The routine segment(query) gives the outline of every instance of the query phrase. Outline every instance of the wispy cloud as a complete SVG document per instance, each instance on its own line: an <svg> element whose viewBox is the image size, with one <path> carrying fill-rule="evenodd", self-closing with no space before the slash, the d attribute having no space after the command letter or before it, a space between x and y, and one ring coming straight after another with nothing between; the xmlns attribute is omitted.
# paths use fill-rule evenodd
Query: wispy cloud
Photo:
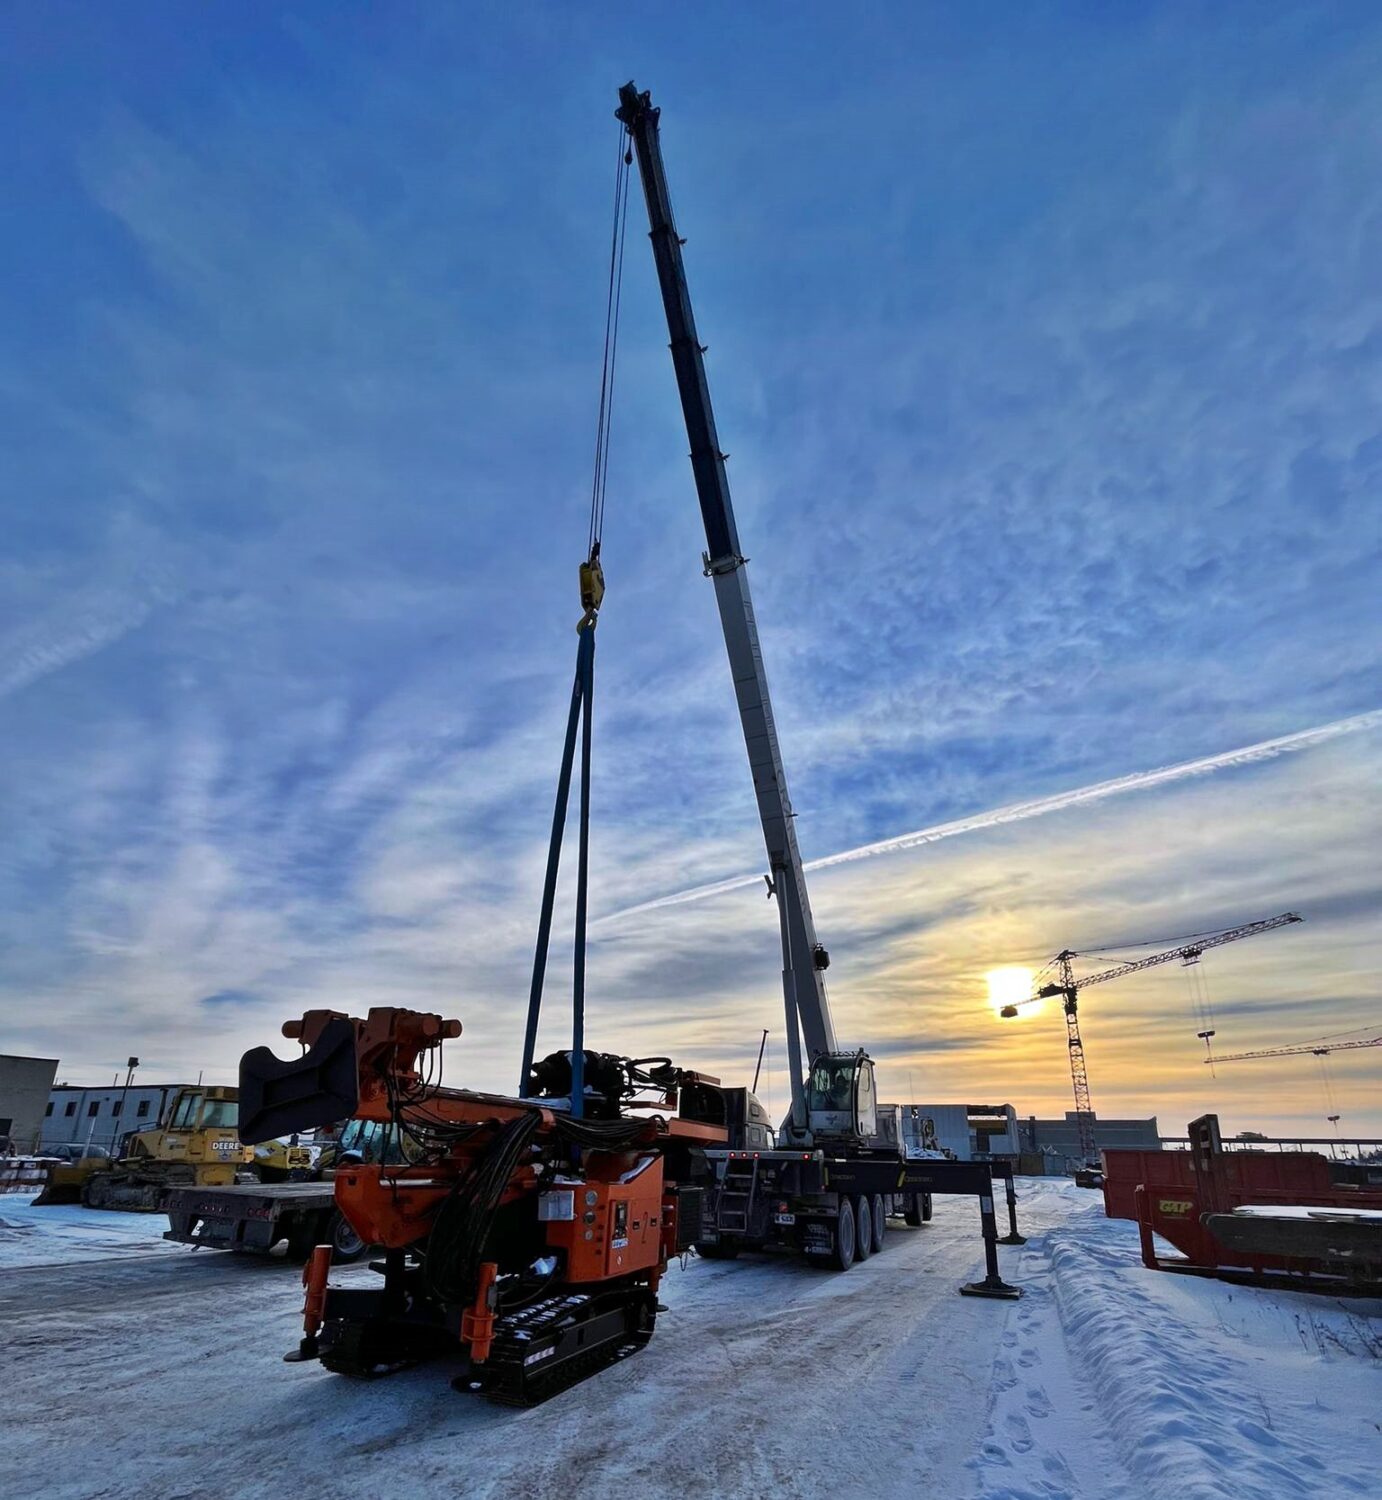
<svg viewBox="0 0 1382 1500"><path fill-rule="evenodd" d="M104 649L144 623L155 605L148 598L134 598L113 590L95 588L67 600L41 618L9 632L0 642L0 699L72 663Z"/></svg>
<svg viewBox="0 0 1382 1500"><path fill-rule="evenodd" d="M624 28L657 99L794 791L841 1015L841 1028L922 1072L925 1042L947 1050L946 1091L1031 1077L1027 1034L988 1031L978 964L1158 924L1306 907L1308 974L1280 975L1241 956L1263 1006L1289 1004L1291 982L1345 1013L1370 984L1365 734L1272 751L1255 774L1216 772L1219 746L1271 747L1294 726L1344 724L1376 706L1382 338L1382 22L1338 25L1306 5L1287 26L1171 22L1133 10L1088 26L1000 0L1003 20L888 2L864 14L807 6L790 60L771 16L709 0L714 23L691 35L653 7ZM59 43L92 86L56 91L50 36L0 100L0 127L26 143L0 263L25 290L0 340L6 543L0 563L0 996L8 1039L95 1075L133 1050L161 1069L220 1072L300 1006L414 1003L464 1016L456 1076L503 1086L513 1077L570 662L575 552L583 535L602 323L613 85L606 30L576 6L494 26L484 48L454 16L380 29L363 11L314 30L268 17L193 33L157 5L135 27L78 17ZM728 1067L749 1018L777 1015L775 928L762 893L715 877L757 867L759 836L720 645L654 272L639 235L626 268L596 729L594 881L606 919L591 952L592 1038ZM1095 1084L1144 1105L1151 1055L1115 1032ZM1133 764L1181 777L1121 797ZM561 1041L565 966L554 957L550 1024ZM1059 1054L1031 1096L1058 1103ZM650 897L721 891L650 911Z"/></svg>
<svg viewBox="0 0 1382 1500"><path fill-rule="evenodd" d="M1195 760L1135 773L1044 797L1014 804L866 844L807 862L806 869L815 871L895 853L946 839L1081 807L1112 797L1148 790L1190 778L1254 764L1318 746L1345 735L1369 730L1382 725L1382 709ZM607 926L637 914L705 899L761 882L762 874L753 872L678 891L601 916L591 927Z"/></svg>

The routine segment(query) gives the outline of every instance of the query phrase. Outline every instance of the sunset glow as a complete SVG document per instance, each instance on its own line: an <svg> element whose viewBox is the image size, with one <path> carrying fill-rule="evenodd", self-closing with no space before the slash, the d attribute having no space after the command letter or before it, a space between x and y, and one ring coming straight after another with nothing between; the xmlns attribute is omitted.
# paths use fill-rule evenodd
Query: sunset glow
<svg viewBox="0 0 1382 1500"><path fill-rule="evenodd" d="M1015 1004L1027 999L1032 993L1032 970L1019 966L1005 966L988 971L985 977L988 989L989 1002L996 1012L1004 1006ZM1025 1016L1039 1013L1043 1006L1035 1005L1024 1009L1018 1014Z"/></svg>

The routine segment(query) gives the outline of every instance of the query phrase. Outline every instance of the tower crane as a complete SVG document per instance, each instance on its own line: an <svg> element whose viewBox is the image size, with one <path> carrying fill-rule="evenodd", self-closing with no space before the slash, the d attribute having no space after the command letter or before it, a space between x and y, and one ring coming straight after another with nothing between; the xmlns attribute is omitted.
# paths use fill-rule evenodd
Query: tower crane
<svg viewBox="0 0 1382 1500"><path fill-rule="evenodd" d="M1178 959L1185 964L1195 964L1207 950L1302 921L1298 914L1291 912L1220 930L1194 934L1176 946L1081 977L1075 977L1072 961L1082 955L1072 948L1060 951L1051 962L1058 966L1056 980L1041 986L1029 998L1001 1007L1000 1017L1015 1018L1023 1007L1057 996L1062 999L1081 1153L1086 1167L1097 1168L1096 1152L1088 1076L1078 1017L1078 995L1083 989Z"/></svg>

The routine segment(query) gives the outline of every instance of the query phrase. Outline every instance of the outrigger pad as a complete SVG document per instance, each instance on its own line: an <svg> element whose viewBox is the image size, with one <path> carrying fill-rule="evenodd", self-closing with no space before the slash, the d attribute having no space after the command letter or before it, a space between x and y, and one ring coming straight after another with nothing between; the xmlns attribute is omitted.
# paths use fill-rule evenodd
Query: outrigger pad
<svg viewBox="0 0 1382 1500"><path fill-rule="evenodd" d="M358 1080L354 1023L342 1016L327 1023L316 1043L301 1057L285 1061L277 1057L268 1047L256 1047L242 1056L239 1074L239 1138L243 1144L257 1144L285 1135L327 1126L353 1117L358 1104Z"/></svg>
<svg viewBox="0 0 1382 1500"><path fill-rule="evenodd" d="M997 1280L984 1280L986 1281L963 1284L959 1289L959 1295L999 1300L1017 1300L1022 1296L1022 1289Z"/></svg>

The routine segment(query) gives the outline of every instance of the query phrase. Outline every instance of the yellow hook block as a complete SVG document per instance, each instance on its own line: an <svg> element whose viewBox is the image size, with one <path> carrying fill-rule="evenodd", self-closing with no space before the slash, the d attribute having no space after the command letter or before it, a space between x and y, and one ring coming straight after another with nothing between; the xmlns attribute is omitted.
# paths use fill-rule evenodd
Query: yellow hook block
<svg viewBox="0 0 1382 1500"><path fill-rule="evenodd" d="M602 566L599 559L599 546L597 542L588 560L580 564L579 575L581 603L585 613L578 625L579 630L594 622L605 593L605 581Z"/></svg>

